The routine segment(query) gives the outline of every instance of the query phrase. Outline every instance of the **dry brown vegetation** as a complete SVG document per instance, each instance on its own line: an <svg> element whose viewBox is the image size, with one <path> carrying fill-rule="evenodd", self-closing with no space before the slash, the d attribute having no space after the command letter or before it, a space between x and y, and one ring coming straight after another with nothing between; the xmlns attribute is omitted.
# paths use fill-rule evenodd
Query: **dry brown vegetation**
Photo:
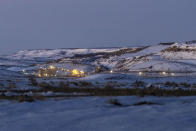
<svg viewBox="0 0 196 131"><path fill-rule="evenodd" d="M176 42L168 42L164 43L159 43L159 45L171 45L175 43Z"/></svg>
<svg viewBox="0 0 196 131"><path fill-rule="evenodd" d="M116 99L110 99L106 102L109 104L116 106L123 107L132 106L136 106L149 105L161 105L163 104L148 101L143 101L135 103L136 104L128 105L122 104L119 100L115 98Z"/></svg>
<svg viewBox="0 0 196 131"><path fill-rule="evenodd" d="M49 83L43 81L43 82L38 83L39 88L36 89L20 90L13 88L4 89L0 90L0 99L16 100L20 102L26 101L31 102L35 101L36 100L43 100L47 98L66 97L90 96L128 96L135 95L140 97L147 96L194 96L196 95L195 84L182 83L168 82L162 83L164 86L169 87L173 87L169 89L158 88L155 84L154 86L152 83L150 87L145 87L146 85L147 84L142 81L136 81L132 83L132 87L136 87L134 88L118 88L118 83L114 81L110 81L106 83L105 82L104 88L96 87L97 86L91 83L92 82L80 81L72 81L68 82L68 81L64 82L62 81L58 83L60 84L55 85L55 84L51 82L47 82ZM43 92L64 93L78 93L78 94L82 93L85 95L70 95L68 96L63 94L59 96L55 95L51 96L47 96L35 95L38 93L45 93ZM15 94L17 93L20 95L12 96L7 96L3 93L7 93L5 92L10 92ZM33 96L21 95L27 93L29 93L27 92L32 92ZM174 87L186 87L185 89L177 88ZM137 88L138 87L143 87L141 88Z"/></svg>
<svg viewBox="0 0 196 131"><path fill-rule="evenodd" d="M181 48L177 46L174 46L170 47L162 51L163 52L195 52L196 50L196 49L185 48Z"/></svg>
<svg viewBox="0 0 196 131"><path fill-rule="evenodd" d="M141 101L143 102L139 102L132 105L136 106L147 105L161 105L161 104L153 102L145 101Z"/></svg>
<svg viewBox="0 0 196 131"><path fill-rule="evenodd" d="M103 58L107 58L113 56L118 56L128 53L135 53L140 51L148 47L149 46L145 46L145 47L136 48L135 50L135 48L131 48L121 49L117 51L105 53L105 56L104 54Z"/></svg>
<svg viewBox="0 0 196 131"><path fill-rule="evenodd" d="M34 89L28 90L1 90L0 92L6 92L8 91L16 93L24 93L29 92L31 91L32 93L47 92L49 91L54 92L71 93L75 92L76 93L86 93L91 95L92 96L129 96L133 95L140 96L192 96L196 95L196 90L191 89L187 90L181 89L165 89L150 87L152 88L87 88L67 87L67 86L59 88L60 87L56 87L48 86L49 87L44 86L44 87L38 90Z"/></svg>

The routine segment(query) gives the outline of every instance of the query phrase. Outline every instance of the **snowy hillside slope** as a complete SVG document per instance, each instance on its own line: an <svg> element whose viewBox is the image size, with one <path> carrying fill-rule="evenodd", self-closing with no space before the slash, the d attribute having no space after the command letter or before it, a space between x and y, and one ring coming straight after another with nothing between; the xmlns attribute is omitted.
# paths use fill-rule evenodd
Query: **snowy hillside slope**
<svg viewBox="0 0 196 131"><path fill-rule="evenodd" d="M181 44L175 44L171 46L167 49L162 51L161 54L162 57L168 59L181 59L179 60L184 59L196 59L196 44L190 44L188 45L183 43Z"/></svg>
<svg viewBox="0 0 196 131"><path fill-rule="evenodd" d="M30 50L20 51L12 55L6 56L3 58L6 60L1 60L1 65L4 65L3 61L7 64L12 65L16 64L25 66L27 62L31 67L40 62L43 64L49 64L64 65L64 67L68 67L67 64L71 67L70 62L74 65L77 64L77 67L86 65L91 68L97 66L103 66L109 69L109 70L113 70L117 72L138 71L151 71L186 72L196 72L196 43L173 43L171 44L161 44L150 46L142 47L112 48L90 49L57 49L51 50L53 49L47 50Z"/></svg>
<svg viewBox="0 0 196 131"><path fill-rule="evenodd" d="M196 71L196 44L192 44L190 45L182 43L175 43L171 45L160 45L152 46L145 48L142 50L135 53L126 53L120 56L115 56L111 57L108 59L102 59L101 58L100 63L111 68L112 69L116 71L162 71L183 72L187 72ZM169 50L176 47L181 49L177 50Z"/></svg>
<svg viewBox="0 0 196 131"><path fill-rule="evenodd" d="M93 53L106 52L110 52L120 50L117 48L108 48L106 49L53 49L55 50L51 49L49 49L43 50L45 49L39 50L25 50L17 52L14 54L10 56L5 57L7 58L16 59L20 59L29 60L41 58L44 59L56 59L66 57L72 57L76 54L86 54Z"/></svg>

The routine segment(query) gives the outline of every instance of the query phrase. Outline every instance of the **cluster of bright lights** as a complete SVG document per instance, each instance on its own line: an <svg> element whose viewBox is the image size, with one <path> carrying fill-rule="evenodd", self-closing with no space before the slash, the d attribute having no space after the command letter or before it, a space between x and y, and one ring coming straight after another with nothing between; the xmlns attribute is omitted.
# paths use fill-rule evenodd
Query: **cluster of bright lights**
<svg viewBox="0 0 196 131"><path fill-rule="evenodd" d="M77 69L73 69L72 72L72 76L74 76L79 77L84 75L86 73L84 71L80 71Z"/></svg>
<svg viewBox="0 0 196 131"><path fill-rule="evenodd" d="M162 75L168 75L175 76L175 73L173 73L161 72Z"/></svg>
<svg viewBox="0 0 196 131"><path fill-rule="evenodd" d="M164 71L159 74L161 75L165 75L170 74ZM141 76L144 74L144 73L140 71L139 73L138 71L138 75ZM170 73L171 76L175 76L175 73Z"/></svg>
<svg viewBox="0 0 196 131"><path fill-rule="evenodd" d="M75 69L71 70L63 68L59 68L52 65L51 64L48 68L40 67L39 71L37 72L39 73L34 72L30 74L35 75L37 75L39 77L52 77L50 76L56 77L57 75L57 73L63 73L61 74L65 73L65 75L77 77L84 77L86 75L84 71L82 70ZM27 71L23 69L23 71L22 69L23 74L27 75L30 73L25 72Z"/></svg>

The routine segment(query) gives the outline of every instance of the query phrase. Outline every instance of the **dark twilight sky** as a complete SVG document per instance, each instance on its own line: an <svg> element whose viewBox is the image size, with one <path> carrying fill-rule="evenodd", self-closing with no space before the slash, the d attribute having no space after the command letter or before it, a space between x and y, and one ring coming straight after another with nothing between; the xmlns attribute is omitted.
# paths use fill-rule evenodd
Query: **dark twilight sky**
<svg viewBox="0 0 196 131"><path fill-rule="evenodd" d="M0 0L0 54L8 54L16 51L25 49L62 48L82 48L103 47L132 46L148 44L154 44L160 42L193 40L196 39L196 0Z"/></svg>

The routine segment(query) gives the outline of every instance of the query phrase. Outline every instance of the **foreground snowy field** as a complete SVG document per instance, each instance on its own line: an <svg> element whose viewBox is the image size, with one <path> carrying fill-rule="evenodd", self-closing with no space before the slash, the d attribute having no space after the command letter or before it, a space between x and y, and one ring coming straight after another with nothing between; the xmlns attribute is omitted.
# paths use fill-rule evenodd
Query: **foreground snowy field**
<svg viewBox="0 0 196 131"><path fill-rule="evenodd" d="M85 97L68 99L60 100L55 100L39 101L31 103L21 103L10 101L0 101L0 131L67 131L139 131L143 130L148 131L196 131L196 97L143 97L127 96L125 97ZM121 106L117 106L108 103L109 100L115 98L123 105ZM138 102L143 102L145 101L154 103L156 104L145 104L137 105Z"/></svg>

